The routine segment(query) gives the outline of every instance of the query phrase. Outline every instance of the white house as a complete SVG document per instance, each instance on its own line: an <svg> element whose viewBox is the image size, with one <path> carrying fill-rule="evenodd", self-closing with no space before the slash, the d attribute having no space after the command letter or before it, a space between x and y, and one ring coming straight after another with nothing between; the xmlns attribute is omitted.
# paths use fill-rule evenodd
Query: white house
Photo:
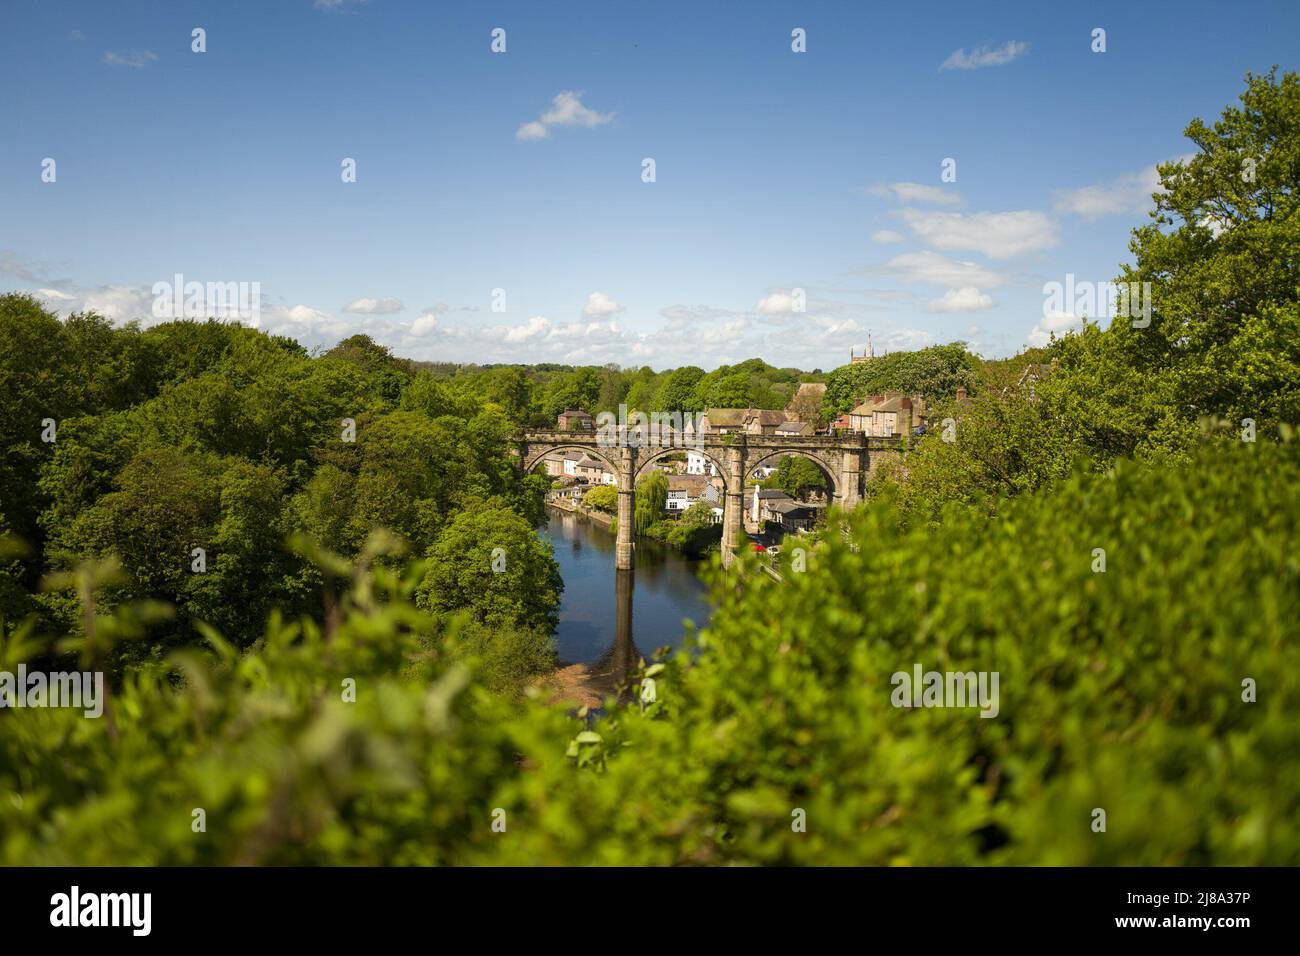
<svg viewBox="0 0 1300 956"><path fill-rule="evenodd" d="M699 499L708 483L707 478L699 475L691 475L672 475L668 477L669 484L665 507L668 512L673 513L683 512Z"/></svg>
<svg viewBox="0 0 1300 956"><path fill-rule="evenodd" d="M563 474L570 476L577 476L577 465L585 456L584 452L574 450L565 452L563 458Z"/></svg>
<svg viewBox="0 0 1300 956"><path fill-rule="evenodd" d="M696 475L673 475L669 477L669 486L665 507L671 513L681 513L698 501L703 501L711 506L720 508L722 501L722 493L717 485L704 476Z"/></svg>

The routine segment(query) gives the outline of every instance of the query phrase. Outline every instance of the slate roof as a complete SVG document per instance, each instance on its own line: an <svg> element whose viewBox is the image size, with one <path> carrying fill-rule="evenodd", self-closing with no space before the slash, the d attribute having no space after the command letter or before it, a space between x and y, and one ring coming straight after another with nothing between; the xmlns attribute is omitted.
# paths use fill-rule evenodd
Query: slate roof
<svg viewBox="0 0 1300 956"><path fill-rule="evenodd" d="M685 491L689 497L695 498L700 496L709 482L707 477L698 475L679 475L668 475L668 483L669 491Z"/></svg>

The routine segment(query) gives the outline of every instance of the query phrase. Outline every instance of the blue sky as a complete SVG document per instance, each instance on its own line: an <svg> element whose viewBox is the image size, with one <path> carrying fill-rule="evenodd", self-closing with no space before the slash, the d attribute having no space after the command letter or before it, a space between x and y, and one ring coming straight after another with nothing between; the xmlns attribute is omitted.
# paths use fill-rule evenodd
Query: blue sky
<svg viewBox="0 0 1300 956"><path fill-rule="evenodd" d="M258 282L263 296L257 325L320 347L362 330L407 356L432 360L714 365L759 356L778 365L831 368L872 339L877 352L961 339L987 355L1009 355L1073 320L1044 317L1044 282L1112 279L1149 204L1154 164L1190 152L1181 130L1194 115L1212 119L1243 90L1246 70L1296 69L1298 2L1058 3L420 3L401 0L69 3L4 0L0 31L0 289L35 290L62 313L92 307L113 318L151 321L152 285L178 274L202 282ZM191 52L192 28L206 29L207 53ZM791 51L792 29L806 29L807 53ZM342 159L356 159L357 182L341 182ZM491 30L506 30L506 53L491 52ZM1106 29L1106 53L1091 52L1093 28ZM940 182L943 159L956 159L956 182ZM56 182L41 181L43 159L56 160ZM642 182L644 158L654 158L656 181ZM504 312L493 311L493 289L504 289ZM807 310L792 311L795 290L803 290Z"/></svg>

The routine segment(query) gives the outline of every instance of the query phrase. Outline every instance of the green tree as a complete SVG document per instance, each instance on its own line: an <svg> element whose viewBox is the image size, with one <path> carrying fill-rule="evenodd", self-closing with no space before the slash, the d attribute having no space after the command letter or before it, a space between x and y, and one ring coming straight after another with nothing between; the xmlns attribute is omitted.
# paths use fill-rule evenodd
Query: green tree
<svg viewBox="0 0 1300 956"><path fill-rule="evenodd" d="M722 527L720 523L715 523L712 507L708 502L699 499L684 511L676 521L666 522L670 527L666 537L667 542L692 557L699 557L717 546L721 539Z"/></svg>
<svg viewBox="0 0 1300 956"><path fill-rule="evenodd" d="M600 370L590 367L583 367L563 375L558 376L548 384L542 400L542 405L546 420L553 424L560 413L568 408L579 408L590 411L597 406L602 385Z"/></svg>
<svg viewBox="0 0 1300 956"><path fill-rule="evenodd" d="M68 569L88 559L114 557L120 560L126 579L116 590L115 599L138 600L155 597L192 612L188 594L196 576L193 550L199 547L216 559L215 529L220 513L220 461L215 456L163 447L148 447L137 452L114 479L114 489L80 512L67 526L57 529L51 541L51 562L56 569ZM44 604L67 627L77 627L76 614L58 594L41 597Z"/></svg>
<svg viewBox="0 0 1300 956"><path fill-rule="evenodd" d="M661 409L661 402L658 396L664 376L657 375L650 367L644 366L633 375L625 400L629 411L641 410L647 413Z"/></svg>
<svg viewBox="0 0 1300 956"><path fill-rule="evenodd" d="M746 408L753 404L752 400L749 375L745 371L719 369L706 375L697 383L694 402L700 409L712 407L719 408Z"/></svg>
<svg viewBox="0 0 1300 956"><path fill-rule="evenodd" d="M534 533L532 526L499 499L489 499L456 514L428 550L429 567L417 591L419 606L436 612L468 611L474 619L485 625L551 631L558 621L559 595L564 586L549 546Z"/></svg>
<svg viewBox="0 0 1300 956"><path fill-rule="evenodd" d="M636 534L643 534L650 526L663 519L666 505L668 488L668 480L662 471L653 470L636 483L634 524Z"/></svg>
<svg viewBox="0 0 1300 956"><path fill-rule="evenodd" d="M695 390L705 375L703 370L694 366L684 366L667 373L657 397L657 407L652 410L666 412L699 413L703 407Z"/></svg>
<svg viewBox="0 0 1300 956"><path fill-rule="evenodd" d="M1224 416L1235 422L1250 416L1262 424L1300 421L1300 260L1295 251L1300 245L1300 74L1288 71L1279 78L1275 69L1265 76L1249 74L1239 106L1228 107L1212 127L1195 118L1183 132L1199 150L1187 161L1159 165L1162 190L1156 193L1153 221L1133 232L1134 265L1124 267L1120 282L1151 283L1152 322L1144 329L1122 319L1111 323L1112 334L1123 344L1119 354L1146 376L1170 375L1182 414Z"/></svg>
<svg viewBox="0 0 1300 956"><path fill-rule="evenodd" d="M399 534L419 550L432 543L443 523L457 510L461 500L488 492L487 482L473 464L466 425L448 417L433 421L411 412L395 412L371 418L366 415L358 420L356 478L352 513L349 520L349 536L356 550L372 530L382 527Z"/></svg>
<svg viewBox="0 0 1300 956"><path fill-rule="evenodd" d="M972 386L977 381L973 373L979 361L968 351L963 343L957 342L909 352L895 352L864 362L842 366L829 373L823 404L826 415L832 418L848 411L869 395L889 391L900 391L908 395L919 394L932 403L951 399L958 385Z"/></svg>
<svg viewBox="0 0 1300 956"><path fill-rule="evenodd" d="M300 562L282 547L290 528L284 506L285 489L282 476L269 466L237 459L227 461L218 479L218 515L211 533L203 572L194 572L192 559L180 604L183 616L212 624L242 643L250 643L261 631L261 624L275 606L287 614L306 612L309 592L300 582Z"/></svg>
<svg viewBox="0 0 1300 956"><path fill-rule="evenodd" d="M318 468L306 485L293 499L291 509L294 528L336 554L353 554L357 549L357 542L353 539L349 523L353 512L356 482L352 474L331 463L325 463Z"/></svg>
<svg viewBox="0 0 1300 956"><path fill-rule="evenodd" d="M500 406L509 420L514 423L521 423L527 420L533 404L533 387L531 381L522 369L515 365L489 371L484 394L486 399Z"/></svg>
<svg viewBox="0 0 1300 956"><path fill-rule="evenodd" d="M616 512L618 492L613 486L605 485L599 485L588 490L583 497L583 501L586 506L607 513L612 514Z"/></svg>
<svg viewBox="0 0 1300 956"><path fill-rule="evenodd" d="M822 469L811 461L800 456L789 455L781 459L772 477L772 483L778 488L795 498L806 501L813 491L826 495L829 490L829 483Z"/></svg>
<svg viewBox="0 0 1300 956"><path fill-rule="evenodd" d="M19 588L34 589L39 573L43 533L38 524L38 515L47 502L34 479L39 469L53 457L58 444L41 440L52 420L59 435L67 428L67 417L77 411L83 383L76 368L66 360L71 347L62 324L30 295L11 293L0 296L0 339L5 343L0 352L0 395L4 395L4 414L0 416L0 525L0 533L9 532L27 544L26 554L14 568ZM14 604L1 609L11 618L22 608Z"/></svg>

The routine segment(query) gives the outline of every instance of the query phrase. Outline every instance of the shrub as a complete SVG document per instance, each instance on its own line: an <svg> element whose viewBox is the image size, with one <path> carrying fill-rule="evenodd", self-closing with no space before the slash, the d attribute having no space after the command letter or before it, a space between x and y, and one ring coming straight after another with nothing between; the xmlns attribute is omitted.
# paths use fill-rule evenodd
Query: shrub
<svg viewBox="0 0 1300 956"><path fill-rule="evenodd" d="M588 490L583 497L584 504L590 508L611 514L616 513L618 492L613 486L601 485Z"/></svg>

